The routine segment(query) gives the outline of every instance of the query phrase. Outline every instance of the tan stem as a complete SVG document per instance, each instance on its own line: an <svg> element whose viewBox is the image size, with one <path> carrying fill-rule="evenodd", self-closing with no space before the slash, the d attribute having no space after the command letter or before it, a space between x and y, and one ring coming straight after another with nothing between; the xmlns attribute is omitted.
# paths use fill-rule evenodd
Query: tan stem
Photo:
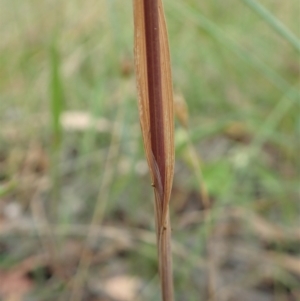
<svg viewBox="0 0 300 301"><path fill-rule="evenodd" d="M167 214L167 220L165 225L161 227L159 235L158 249L159 259L159 266L161 283L162 291L162 301L174 301L173 276L172 260L171 239L171 228L169 212Z"/></svg>

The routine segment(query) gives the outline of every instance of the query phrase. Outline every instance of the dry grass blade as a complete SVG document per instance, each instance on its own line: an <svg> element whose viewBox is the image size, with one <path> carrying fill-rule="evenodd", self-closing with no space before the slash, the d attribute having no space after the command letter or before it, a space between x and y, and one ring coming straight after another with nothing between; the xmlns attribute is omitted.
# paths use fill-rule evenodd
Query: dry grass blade
<svg viewBox="0 0 300 301"><path fill-rule="evenodd" d="M162 3L162 0L134 0L135 52L135 63L139 106L140 120L142 131L146 155L149 166L155 194L155 205L159 261L163 300L168 301L173 300L173 291L172 268L170 239L171 233L169 217L169 203L173 179L174 165L174 129L173 96L169 49L167 31Z"/></svg>

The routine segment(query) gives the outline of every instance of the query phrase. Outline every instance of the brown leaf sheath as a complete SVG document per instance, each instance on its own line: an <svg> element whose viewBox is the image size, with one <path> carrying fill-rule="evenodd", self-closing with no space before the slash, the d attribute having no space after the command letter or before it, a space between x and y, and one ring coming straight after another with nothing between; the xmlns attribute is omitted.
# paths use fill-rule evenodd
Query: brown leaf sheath
<svg viewBox="0 0 300 301"><path fill-rule="evenodd" d="M162 187L163 191L156 192L164 198L161 201L161 208L164 213L161 217L160 222L165 221L166 210L170 197L173 179L174 161L173 106L173 96L172 85L169 50L167 32L163 9L161 0L134 0L135 41L135 64L139 105L140 120L145 148L145 150L153 182L156 188ZM157 2L159 14L148 16L150 20L159 17L158 27L156 21L152 27L152 34L158 36L154 40L146 37L146 31L148 33L150 25L146 23L146 10L153 10L147 5ZM148 46L146 41L150 39ZM160 177L161 184L158 183ZM157 46L159 50L157 53Z"/></svg>
<svg viewBox="0 0 300 301"><path fill-rule="evenodd" d="M169 215L169 203L173 179L174 163L174 132L173 94L169 51L167 31L162 4L162 0L134 0L135 51L135 63L138 97L140 120L144 143L145 151L149 167L155 194L155 207L160 276L162 285L162 291L163 301L173 301L172 261L171 248L171 233Z"/></svg>
<svg viewBox="0 0 300 301"><path fill-rule="evenodd" d="M159 29L159 25L158 0L144 0L145 31L146 37L146 53L147 65L148 87L150 118L151 147L155 161L157 165L160 176L162 189L164 192L165 180L165 154L163 114L162 95L161 68L160 48ZM158 186L159 183L153 183Z"/></svg>
<svg viewBox="0 0 300 301"><path fill-rule="evenodd" d="M158 0L159 10L159 19L160 25L159 29L160 37L161 66L162 86L163 112L164 128L165 150L165 172L166 172L164 188L164 197L162 215L162 226L167 222L168 209L172 187L173 182L174 166L175 157L174 144L174 116L173 93L172 78L171 67L171 63L169 49L167 29L163 8L162 1Z"/></svg>

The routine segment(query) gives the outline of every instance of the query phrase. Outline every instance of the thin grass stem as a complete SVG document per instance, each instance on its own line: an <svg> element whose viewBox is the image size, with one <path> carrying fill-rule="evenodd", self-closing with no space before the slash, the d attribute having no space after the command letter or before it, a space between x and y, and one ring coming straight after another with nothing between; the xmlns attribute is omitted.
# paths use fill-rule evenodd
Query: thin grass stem
<svg viewBox="0 0 300 301"><path fill-rule="evenodd" d="M255 0L241 0L245 3L259 15L278 33L285 39L299 52L300 52L300 40L277 18L262 5L257 1Z"/></svg>

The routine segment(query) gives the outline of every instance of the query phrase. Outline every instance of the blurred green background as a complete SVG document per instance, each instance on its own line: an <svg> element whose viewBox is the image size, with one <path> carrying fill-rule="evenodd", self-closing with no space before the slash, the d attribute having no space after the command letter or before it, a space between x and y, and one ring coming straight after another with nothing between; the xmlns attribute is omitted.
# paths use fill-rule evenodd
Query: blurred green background
<svg viewBox="0 0 300 301"><path fill-rule="evenodd" d="M80 300L95 301L160 300L159 283L157 273L153 202L153 195L142 145L137 106L134 71L132 2L123 0L79 1L0 0L0 300ZM168 26L177 114L175 122L176 164L171 206L174 247L174 272L176 301L210 300L215 301L245 300L259 301L300 300L300 210L299 195L300 107L300 63L300 2L296 0L279 1L229 0L225 1L165 0L164 4ZM210 199L209 209L205 209L205 191ZM204 218L209 211L211 219Z"/></svg>

